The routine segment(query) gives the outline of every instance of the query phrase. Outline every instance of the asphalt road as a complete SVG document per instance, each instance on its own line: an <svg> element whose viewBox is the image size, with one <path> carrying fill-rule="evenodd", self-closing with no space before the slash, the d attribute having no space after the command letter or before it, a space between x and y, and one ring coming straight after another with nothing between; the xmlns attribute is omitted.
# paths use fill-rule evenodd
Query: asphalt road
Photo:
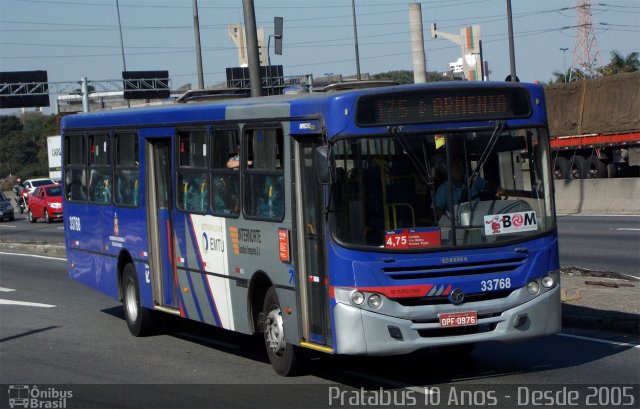
<svg viewBox="0 0 640 409"><path fill-rule="evenodd" d="M451 388L460 391L472 390L474 399L497 398L497 407L516 407L515 392L518 387L545 389L569 385L569 389L579 389L580 399L590 392L584 385L596 385L592 392L612 394L625 391L633 394L636 407L640 400L640 349L634 336L588 331L566 333L516 344L482 344L470 356L448 357L435 350L428 350L402 357L340 357L320 356L312 361L308 375L292 378L279 377L271 370L260 339L193 323L174 322L167 333L145 338L135 338L129 335L119 303L67 278L65 261L2 253L0 259L0 376L2 384L41 384L40 390L51 384L64 385L75 393L66 407L325 407L335 394L332 407L341 405L338 397L360 399L357 391L362 387L375 394L382 390L394 391L396 398L415 398L419 404L426 404L425 399L435 399L434 391L441 391L441 403L451 403ZM0 394L0 406L7 408L5 387ZM524 391L517 399L529 399ZM622 386L634 388L610 390Z"/></svg>
<svg viewBox="0 0 640 409"><path fill-rule="evenodd" d="M64 243L64 221L55 221L49 224L40 219L35 223L30 223L26 214L15 213L15 220L10 222L8 221L0 221L0 241L17 241L40 242L44 242L52 244Z"/></svg>
<svg viewBox="0 0 640 409"><path fill-rule="evenodd" d="M611 271L640 277L640 216L600 216L573 215L558 217L559 246L561 266L566 267L572 266L595 270Z"/></svg>

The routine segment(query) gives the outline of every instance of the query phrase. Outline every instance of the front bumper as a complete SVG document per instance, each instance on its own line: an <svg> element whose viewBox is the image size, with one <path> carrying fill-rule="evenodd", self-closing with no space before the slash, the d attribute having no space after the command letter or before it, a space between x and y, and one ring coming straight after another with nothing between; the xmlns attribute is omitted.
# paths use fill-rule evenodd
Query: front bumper
<svg viewBox="0 0 640 409"><path fill-rule="evenodd" d="M334 311L336 334L337 353L355 355L393 355L410 353L422 348L458 344L474 343L484 341L501 341L506 342L522 340L557 333L561 327L561 313L560 286L558 285L548 291L524 303L513 306L503 311L483 317L479 315L477 328L476 333L460 333L460 327L450 331L441 329L438 322L420 322L416 320L398 318L362 309L343 303L337 303ZM464 305L469 310L483 310L483 302ZM526 314L526 320L516 327L517 318ZM390 326L397 327L395 339L390 334ZM396 339L399 329L403 339ZM522 288L515 292L527 290Z"/></svg>

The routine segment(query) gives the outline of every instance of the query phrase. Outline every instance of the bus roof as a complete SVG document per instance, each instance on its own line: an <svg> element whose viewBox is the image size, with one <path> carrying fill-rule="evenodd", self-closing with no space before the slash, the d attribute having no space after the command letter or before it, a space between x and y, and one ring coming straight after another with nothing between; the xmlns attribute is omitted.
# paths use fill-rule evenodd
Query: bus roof
<svg viewBox="0 0 640 409"><path fill-rule="evenodd" d="M442 82L391 86L361 89L353 89L331 92L292 94L260 97L221 99L219 100L135 108L113 111L99 111L68 116L62 119L62 130L87 129L138 128L142 126L164 126L171 127L186 124L220 122L229 119L227 111L237 112L233 117L238 120L242 118L250 119L289 118L309 119L332 116L331 124L324 123L330 136L339 133L349 127L357 128L352 113L358 98L367 95L403 92L427 91L515 88L525 88L531 96L531 100L544 101L543 87L535 84L500 82L471 82L448 81ZM546 122L546 116L536 119L542 123Z"/></svg>

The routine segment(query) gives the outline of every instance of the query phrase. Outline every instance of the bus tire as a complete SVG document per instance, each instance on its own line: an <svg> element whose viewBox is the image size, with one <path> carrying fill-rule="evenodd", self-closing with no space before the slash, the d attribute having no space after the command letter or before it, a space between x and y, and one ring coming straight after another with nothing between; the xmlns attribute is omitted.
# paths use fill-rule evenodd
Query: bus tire
<svg viewBox="0 0 640 409"><path fill-rule="evenodd" d="M617 168L615 163L610 163L606 165L607 169L607 177L610 178L615 178L617 175Z"/></svg>
<svg viewBox="0 0 640 409"><path fill-rule="evenodd" d="M596 156L591 156L589 159L589 172L591 178L607 178L607 166Z"/></svg>
<svg viewBox="0 0 640 409"><path fill-rule="evenodd" d="M554 178L557 180L570 179L569 164L568 160L565 157L557 156L554 162Z"/></svg>
<svg viewBox="0 0 640 409"><path fill-rule="evenodd" d="M584 158L580 155L574 155L570 160L570 171L572 179L582 179L589 178L590 174L589 173L589 166Z"/></svg>
<svg viewBox="0 0 640 409"><path fill-rule="evenodd" d="M305 362L301 348L285 341L285 332L281 309L277 295L274 287L270 287L265 296L263 308L264 323L262 327L264 330L264 340L267 353L270 362L276 373L285 376L294 376L302 372Z"/></svg>
<svg viewBox="0 0 640 409"><path fill-rule="evenodd" d="M141 306L140 301L140 294L136 270L132 263L127 263L124 268L122 282L122 288L124 312L125 319L129 330L132 335L138 337L146 336L152 334L156 328L153 311Z"/></svg>

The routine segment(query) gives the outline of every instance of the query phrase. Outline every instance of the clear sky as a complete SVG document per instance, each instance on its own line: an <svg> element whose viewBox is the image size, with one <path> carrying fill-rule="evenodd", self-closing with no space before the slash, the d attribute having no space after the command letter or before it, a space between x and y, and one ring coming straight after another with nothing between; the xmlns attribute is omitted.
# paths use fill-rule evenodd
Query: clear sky
<svg viewBox="0 0 640 409"><path fill-rule="evenodd" d="M50 82L77 81L83 76L91 80L119 79L123 68L115 0L0 0L0 71L47 70ZM317 77L329 73L352 75L356 72L351 4L350 0L254 0L257 22L269 33L273 33L273 16L284 17L283 56L276 56L271 49L271 63L283 65L285 75L312 74ZM173 89L188 83L197 84L192 0L119 0L127 70L169 70ZM554 71L561 71L572 64L577 22L576 0L512 0L517 75L523 81L549 81ZM460 56L460 47L442 38L431 39L429 25L436 21L438 30L457 34L465 26L476 24L481 26L484 57L489 63L492 80L503 80L510 71L507 34L506 0L427 0L421 1L428 71L443 71ZM407 0L355 0L361 72L374 74L391 70L412 70ZM225 81L225 68L238 65L237 52L227 33L227 24L243 22L242 0L198 0L205 86L215 85ZM592 0L592 20L602 63L609 62L612 49L625 55L640 50L640 2L633 0ZM570 48L566 53L559 49Z"/></svg>

